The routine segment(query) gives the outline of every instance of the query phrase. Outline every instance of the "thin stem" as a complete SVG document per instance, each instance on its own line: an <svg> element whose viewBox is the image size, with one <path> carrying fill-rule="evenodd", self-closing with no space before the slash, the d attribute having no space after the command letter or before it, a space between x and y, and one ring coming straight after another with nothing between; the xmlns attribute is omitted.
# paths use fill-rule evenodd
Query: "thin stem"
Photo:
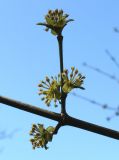
<svg viewBox="0 0 119 160"><path fill-rule="evenodd" d="M66 104L65 106L66 99L66 95L63 91L62 86L63 88L63 81L62 74L64 69L63 64L63 37L60 33L57 37L59 48L59 54L60 64L60 68L61 82L61 113L62 115L66 115Z"/></svg>
<svg viewBox="0 0 119 160"><path fill-rule="evenodd" d="M62 35L58 35L57 37L59 48L59 52L60 66L60 73L62 73L64 69L63 64L63 36Z"/></svg>
<svg viewBox="0 0 119 160"><path fill-rule="evenodd" d="M57 134L59 130L62 125L62 123L60 121L56 126L53 134Z"/></svg>

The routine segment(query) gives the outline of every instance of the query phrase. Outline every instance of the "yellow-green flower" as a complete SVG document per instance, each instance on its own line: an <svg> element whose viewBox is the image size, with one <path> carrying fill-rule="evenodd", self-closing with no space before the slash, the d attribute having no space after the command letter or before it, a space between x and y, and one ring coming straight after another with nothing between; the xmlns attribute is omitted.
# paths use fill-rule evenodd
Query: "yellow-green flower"
<svg viewBox="0 0 119 160"><path fill-rule="evenodd" d="M72 66L70 75L68 74L68 70L65 69L62 74L63 75L60 75L59 73L58 77L51 77L51 79L47 77L46 77L45 81L40 81L42 82L38 85L39 87L39 95L43 95L44 96L40 99L46 102L44 103L48 106L50 106L52 100L53 102L54 100L54 104L56 108L57 106L57 102L61 103L61 76L62 76L63 81L63 85L62 88L64 93L67 94L73 89L76 88L85 89L82 86L83 82L85 78L85 77L81 75L78 71L78 70L73 67Z"/></svg>
<svg viewBox="0 0 119 160"><path fill-rule="evenodd" d="M49 127L45 129L43 125L41 124L35 125L37 124L33 124L32 127L31 132L30 130L30 135L34 137L30 139L31 144L32 142L33 149L42 147L43 148L48 149L47 144L48 142L52 141L52 139L53 133L55 128L51 126L49 126Z"/></svg>
<svg viewBox="0 0 119 160"><path fill-rule="evenodd" d="M46 29L44 30L49 31L47 30L51 29L51 33L54 35L58 35L61 34L61 33L63 29L67 24L69 22L74 20L72 19L67 19L69 15L68 14L64 14L63 10L61 10L55 9L57 10L52 11L54 10L49 10L46 16L45 17L46 22L44 23L37 23L37 25L41 25L46 26Z"/></svg>
<svg viewBox="0 0 119 160"><path fill-rule="evenodd" d="M38 85L40 88L39 95L41 95L41 94L45 96L41 99L44 101L45 101L46 105L49 106L50 106L51 101L53 100L56 108L57 106L57 101L60 101L61 95L60 88L60 84L59 77L57 80L57 77L53 78L54 77L51 77L51 81L47 76L45 81L40 81L42 82Z"/></svg>
<svg viewBox="0 0 119 160"><path fill-rule="evenodd" d="M64 70L63 74L62 72L63 83L64 85L63 86L63 90L65 93L69 93L72 89L77 88L84 89L82 86L83 82L85 78L85 76L83 76L79 73L78 69L76 69L73 67L71 67L71 71L72 70L70 74L70 76L68 76L68 70Z"/></svg>

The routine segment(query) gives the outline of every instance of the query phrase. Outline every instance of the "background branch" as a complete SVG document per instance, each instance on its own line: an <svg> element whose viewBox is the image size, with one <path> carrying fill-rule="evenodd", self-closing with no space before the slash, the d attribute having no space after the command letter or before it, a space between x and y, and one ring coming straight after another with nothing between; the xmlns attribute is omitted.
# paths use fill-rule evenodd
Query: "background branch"
<svg viewBox="0 0 119 160"><path fill-rule="evenodd" d="M83 65L84 66L97 72L115 81L119 84L119 78L117 78L117 77L106 72L100 69L90 65L84 62Z"/></svg>
<svg viewBox="0 0 119 160"><path fill-rule="evenodd" d="M105 50L106 53L114 64L115 64L118 69L119 69L119 64L116 59L109 51L110 50Z"/></svg>
<svg viewBox="0 0 119 160"><path fill-rule="evenodd" d="M112 107L107 104L103 104L101 103L86 97L78 94L74 92L72 92L71 95L76 96L74 97L80 98L86 101L87 101L92 104L100 107L103 109L109 110L115 112L110 116L106 117L107 120L110 120L116 116L119 116L119 107L117 106L116 108Z"/></svg>

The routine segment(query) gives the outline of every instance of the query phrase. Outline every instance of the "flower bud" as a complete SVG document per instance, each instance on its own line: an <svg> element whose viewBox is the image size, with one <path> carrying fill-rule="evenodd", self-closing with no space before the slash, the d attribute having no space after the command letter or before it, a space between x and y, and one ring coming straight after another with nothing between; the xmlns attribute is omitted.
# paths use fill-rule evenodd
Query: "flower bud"
<svg viewBox="0 0 119 160"><path fill-rule="evenodd" d="M58 9L56 9L55 11L56 15L58 13Z"/></svg>
<svg viewBox="0 0 119 160"><path fill-rule="evenodd" d="M75 67L71 67L71 70L74 71Z"/></svg>
<svg viewBox="0 0 119 160"><path fill-rule="evenodd" d="M75 72L75 74L78 74L78 69L76 69Z"/></svg>

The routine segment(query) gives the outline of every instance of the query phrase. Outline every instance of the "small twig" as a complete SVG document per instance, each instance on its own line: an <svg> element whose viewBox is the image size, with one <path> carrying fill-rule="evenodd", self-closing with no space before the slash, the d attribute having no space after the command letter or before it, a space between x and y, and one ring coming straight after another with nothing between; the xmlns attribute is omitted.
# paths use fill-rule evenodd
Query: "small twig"
<svg viewBox="0 0 119 160"><path fill-rule="evenodd" d="M104 109L106 109L116 111L117 109L118 108L110 107L110 106L106 104L102 104L96 101L91 99L78 94L74 92L70 94L74 95L73 96L80 98L86 101L88 101L88 102L101 107Z"/></svg>
<svg viewBox="0 0 119 160"><path fill-rule="evenodd" d="M62 123L60 121L56 126L53 134L57 134L59 130L62 125Z"/></svg>
<svg viewBox="0 0 119 160"><path fill-rule="evenodd" d="M106 53L112 61L116 66L119 70L119 64L116 59L109 51L110 50L105 50Z"/></svg>
<svg viewBox="0 0 119 160"><path fill-rule="evenodd" d="M113 30L117 33L119 33L119 29L116 27L114 27Z"/></svg>
<svg viewBox="0 0 119 160"><path fill-rule="evenodd" d="M106 119L107 121L108 119L108 121L117 116L119 116L119 107L116 108L112 107L111 107L107 104L102 104L94 100L88 98L80 95L74 92L70 94L74 95L73 96L77 97L89 102L89 103L99 106L103 109L111 110L115 112L114 113L112 116L108 116Z"/></svg>
<svg viewBox="0 0 119 160"><path fill-rule="evenodd" d="M87 64L88 63L83 63L83 66L87 67L105 76L115 81L119 84L119 79L115 76L108 73L100 69Z"/></svg>

